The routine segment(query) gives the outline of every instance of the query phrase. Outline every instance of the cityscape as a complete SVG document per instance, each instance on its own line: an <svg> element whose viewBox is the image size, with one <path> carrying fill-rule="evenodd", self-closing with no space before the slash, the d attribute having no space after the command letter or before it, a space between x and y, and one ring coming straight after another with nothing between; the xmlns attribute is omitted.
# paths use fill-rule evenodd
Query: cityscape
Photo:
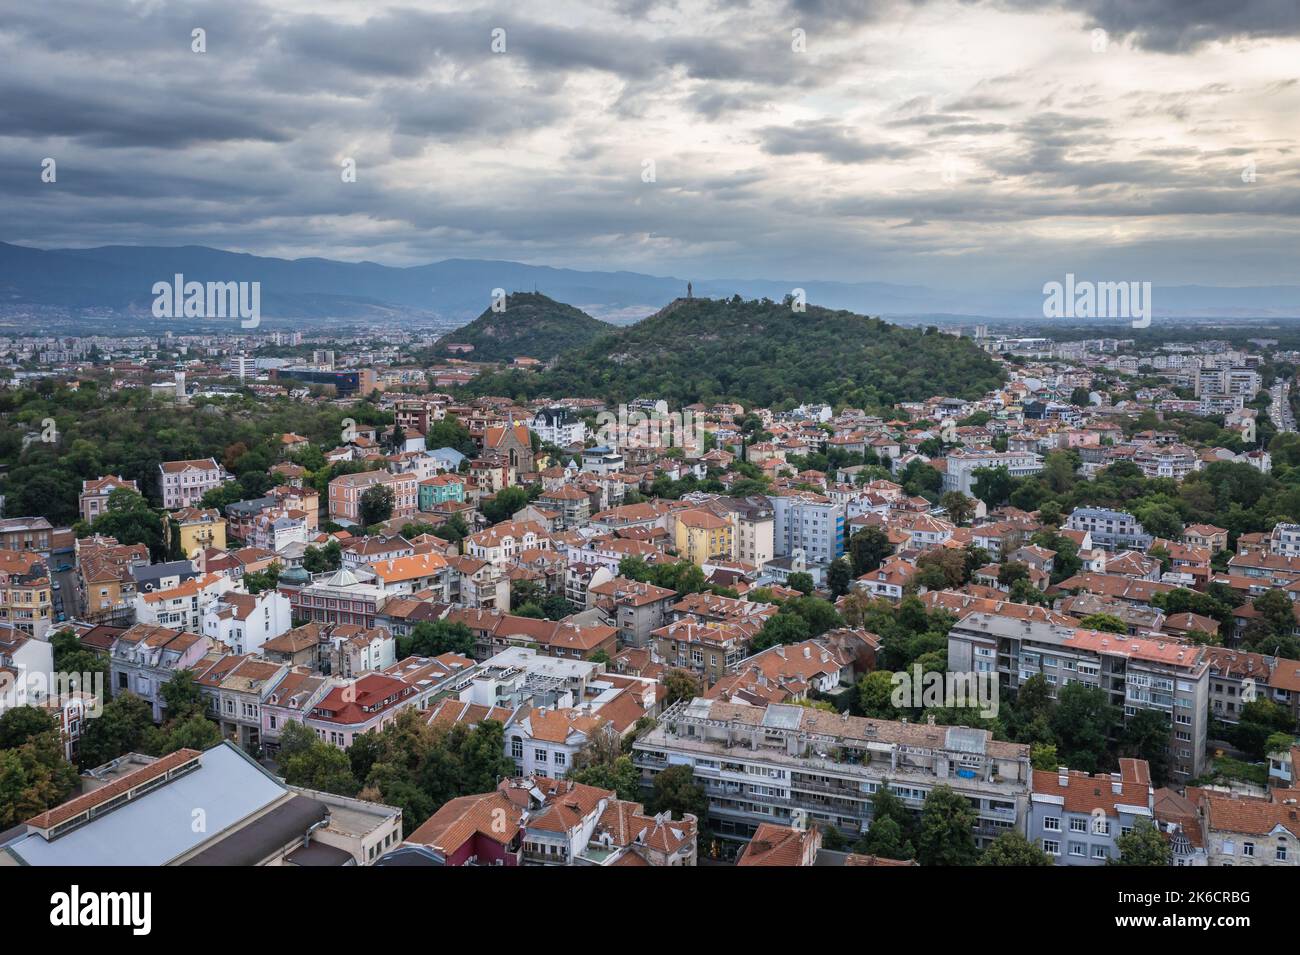
<svg viewBox="0 0 1300 955"><path fill-rule="evenodd" d="M432 5L77 3L61 18L33 9L0 26L14 111L0 137L7 214L0 235L0 870L37 878L50 927L119 925L141 936L184 910L161 868L551 868L550 889L598 868L755 868L870 868L868 890L907 907L962 868L997 868L1024 902L1048 904L1071 869L1086 870L1097 927L1245 928L1286 900L1267 869L1300 866L1300 287L1296 277L1300 16L1284 4L924 2L567 2L538 11ZM151 891L119 894L93 874L125 867ZM315 900L325 884L297 875L269 887ZM1184 886L1215 890L1189 906Z"/></svg>

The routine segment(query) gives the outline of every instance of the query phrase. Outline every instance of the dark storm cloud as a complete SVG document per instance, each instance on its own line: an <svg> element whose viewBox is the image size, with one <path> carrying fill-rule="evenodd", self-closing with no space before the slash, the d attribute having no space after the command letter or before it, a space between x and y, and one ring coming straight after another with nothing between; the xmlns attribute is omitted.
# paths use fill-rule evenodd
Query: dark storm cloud
<svg viewBox="0 0 1300 955"><path fill-rule="evenodd" d="M769 126L759 130L763 151L772 155L816 154L834 163L855 163L882 160L902 160L918 153L914 148L893 143L864 140L856 129L827 120L797 122L789 126Z"/></svg>
<svg viewBox="0 0 1300 955"><path fill-rule="evenodd" d="M1072 223L1160 225L1180 241L1135 240L1122 254L1131 262L1147 241L1149 270L1214 260L1214 248L1254 243L1258 256L1240 275L1285 271L1293 257L1300 179L1293 123L1297 80L1288 76L1231 77L1195 50L1207 37L1284 35L1252 13L1201 11L1202 4L1061 0L1034 19L1035 43L994 63L979 55L984 40L1002 38L1009 9L1029 15L1020 0L554 0L548 5L360 2L68 0L16 8L0 20L0 240L47 246L199 243L289 257L313 254L407 264L459 256L700 275L775 274L789 268L846 279L884 275L981 283L1035 255L1082 254ZM1077 50L1078 30L1095 24L1171 55L1136 88L1116 91L1101 60L1053 57L1052 42ZM1248 188L1236 173L1246 156L1260 160L1260 179ZM59 161L58 185L39 182L39 163L47 155ZM357 162L357 182L341 183L338 164L345 156ZM208 54L189 50L193 27L207 29ZM941 27L963 17L963 53ZM1191 31L1175 31L1174 8L1192 8ZM506 53L491 53L491 30L506 29ZM657 182L641 180L642 156L656 159ZM807 30L807 52L791 51L793 28ZM941 179L943 158L958 160L959 180ZM1200 54L1211 72L1182 69Z"/></svg>
<svg viewBox="0 0 1300 955"><path fill-rule="evenodd" d="M1145 49L1166 52L1188 51L1208 42L1220 40L1300 36L1300 8L1294 0L1064 0L1064 6L1084 14L1089 24L1101 27L1116 35L1131 36ZM1016 0L1017 5L1038 7L1032 0Z"/></svg>

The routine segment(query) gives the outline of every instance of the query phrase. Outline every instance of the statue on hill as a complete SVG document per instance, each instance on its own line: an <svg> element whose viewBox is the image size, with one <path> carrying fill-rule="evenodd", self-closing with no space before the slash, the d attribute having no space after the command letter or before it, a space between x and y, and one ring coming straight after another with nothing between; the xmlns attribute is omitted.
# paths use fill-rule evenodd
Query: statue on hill
<svg viewBox="0 0 1300 955"><path fill-rule="evenodd" d="M688 281L687 290L687 298L690 299L693 297L692 283Z"/></svg>

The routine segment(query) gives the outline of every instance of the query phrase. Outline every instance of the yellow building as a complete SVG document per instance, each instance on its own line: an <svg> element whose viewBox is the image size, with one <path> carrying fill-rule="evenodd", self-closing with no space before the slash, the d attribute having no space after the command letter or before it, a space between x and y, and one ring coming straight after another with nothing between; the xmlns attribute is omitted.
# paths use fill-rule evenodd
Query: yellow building
<svg viewBox="0 0 1300 955"><path fill-rule="evenodd" d="M0 624L9 625L37 639L43 639L53 623L51 584L46 566L38 554L0 548Z"/></svg>
<svg viewBox="0 0 1300 955"><path fill-rule="evenodd" d="M707 511L691 509L677 512L675 543L678 554L698 566L710 561L734 559L734 541L732 525L729 521Z"/></svg>
<svg viewBox="0 0 1300 955"><path fill-rule="evenodd" d="M226 523L217 509L182 508L171 515L178 528L180 549L188 558L192 558L205 549L210 548L222 550L226 548Z"/></svg>

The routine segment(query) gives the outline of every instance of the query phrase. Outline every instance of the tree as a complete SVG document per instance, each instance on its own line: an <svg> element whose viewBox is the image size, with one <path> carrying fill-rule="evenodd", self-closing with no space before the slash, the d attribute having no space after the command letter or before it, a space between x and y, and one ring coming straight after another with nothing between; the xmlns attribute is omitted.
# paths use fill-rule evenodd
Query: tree
<svg viewBox="0 0 1300 955"><path fill-rule="evenodd" d="M472 632L464 623L444 620L418 622L408 635L399 636L397 642L397 656L402 659L413 655L417 656L434 657L447 653L454 653L463 656L471 655L475 646L475 638Z"/></svg>
<svg viewBox="0 0 1300 955"><path fill-rule="evenodd" d="M1169 866L1172 858L1172 850L1168 841L1151 822L1143 818L1139 818L1130 832L1117 838L1116 843L1120 853L1119 857L1108 860L1108 865L1131 866Z"/></svg>
<svg viewBox="0 0 1300 955"><path fill-rule="evenodd" d="M676 765L661 771L654 777L651 796L648 807L652 813L671 812L674 818L680 819L686 814L694 815L702 825L707 816L708 800L705 791L694 782L693 769L688 765Z"/></svg>
<svg viewBox="0 0 1300 955"><path fill-rule="evenodd" d="M629 756L620 755L612 762L593 764L570 773L570 778L579 783L602 789L613 790L619 799L630 801L639 801L640 789L640 773Z"/></svg>
<svg viewBox="0 0 1300 955"><path fill-rule="evenodd" d="M767 619L759 633L753 639L751 649L756 652L773 646L797 643L807 639L811 636L811 630L806 620L798 614L781 612Z"/></svg>
<svg viewBox="0 0 1300 955"><path fill-rule="evenodd" d="M917 860L923 865L937 865L954 866L975 864L979 854L972 831L978 820L968 800L946 785L940 785L932 789L924 804L916 836Z"/></svg>
<svg viewBox="0 0 1300 955"><path fill-rule="evenodd" d="M103 705L98 718L86 721L79 748L79 757L82 768L91 768L101 765L129 752L141 750L147 731L152 728L152 709L148 702L129 692L123 692Z"/></svg>
<svg viewBox="0 0 1300 955"><path fill-rule="evenodd" d="M152 732L149 748L152 755L162 756L181 749L191 749L202 751L220 744L223 738L216 724L199 713L193 713L183 719L170 721L165 727Z"/></svg>
<svg viewBox="0 0 1300 955"><path fill-rule="evenodd" d="M1073 768L1092 773L1098 772L1107 757L1107 742L1120 718L1120 712L1109 700L1106 691L1098 687L1089 687L1076 682L1062 687L1058 694L1058 702L1050 717L1050 724L1065 764Z"/></svg>
<svg viewBox="0 0 1300 955"><path fill-rule="evenodd" d="M1016 582L1029 579L1029 569L1026 563L1015 561L1000 564L997 579L999 584L1008 587L1013 586Z"/></svg>
<svg viewBox="0 0 1300 955"><path fill-rule="evenodd" d="M314 744L319 741L315 733L300 722L293 720L287 720L280 734L278 755L281 765L294 756L305 752Z"/></svg>
<svg viewBox="0 0 1300 955"><path fill-rule="evenodd" d="M859 715L871 718L892 720L897 719L898 713L892 702L894 689L892 674L882 670L875 670L862 677L857 684L856 709Z"/></svg>
<svg viewBox="0 0 1300 955"><path fill-rule="evenodd" d="M528 493L523 487L511 486L500 489L491 499L482 502L480 509L484 516L492 525L511 519L516 512L527 506L528 502Z"/></svg>
<svg viewBox="0 0 1300 955"><path fill-rule="evenodd" d="M966 555L964 551L945 548L934 548L921 556L916 563L919 572L917 582L931 590L957 589L966 582L968 575Z"/></svg>
<svg viewBox="0 0 1300 955"><path fill-rule="evenodd" d="M881 784L872 797L872 816L868 831L855 846L856 852L900 860L912 859L916 855L912 837L915 820L903 801L885 784Z"/></svg>
<svg viewBox="0 0 1300 955"><path fill-rule="evenodd" d="M808 595L812 594L815 588L815 583L811 575L805 572L795 572L788 575L787 584L790 588L797 590L804 595Z"/></svg>
<svg viewBox="0 0 1300 955"><path fill-rule="evenodd" d="M53 652L55 673L76 674L78 688L90 690L97 673L104 687L110 686L111 681L109 660L106 656L84 648L75 632L70 630L61 630L49 638Z"/></svg>
<svg viewBox="0 0 1300 955"><path fill-rule="evenodd" d="M1146 760L1149 764L1152 781L1156 787L1164 786L1168 777L1169 766L1168 755L1171 728L1168 716L1156 710L1142 709L1128 719L1120 736L1119 755Z"/></svg>
<svg viewBox="0 0 1300 955"><path fill-rule="evenodd" d="M282 765L286 782L290 785L346 796L354 795L359 787L351 772L351 766L347 754L336 746L317 740L306 749L289 757Z"/></svg>
<svg viewBox="0 0 1300 955"><path fill-rule="evenodd" d="M1049 866L1055 863L1041 848L1030 842L1018 831L1008 830L997 837L979 858L978 864L982 866Z"/></svg>
<svg viewBox="0 0 1300 955"><path fill-rule="evenodd" d="M76 791L78 783L76 770L64 759L62 738L58 730L51 729L33 734L15 748L0 749L0 830L7 829L65 801Z"/></svg>
<svg viewBox="0 0 1300 955"><path fill-rule="evenodd" d="M853 578L851 560L845 556L841 556L831 563L827 578L828 587L833 597L837 598L849 592Z"/></svg>
<svg viewBox="0 0 1300 955"><path fill-rule="evenodd" d="M367 527L386 522L392 517L394 508L394 494L392 488L386 484L374 484L367 488L360 497L359 519L362 526Z"/></svg>
<svg viewBox="0 0 1300 955"><path fill-rule="evenodd" d="M681 669L672 669L665 674L664 681L666 694L664 704L665 708L682 699L692 699L701 692L700 680L696 675L687 670Z"/></svg>
<svg viewBox="0 0 1300 955"><path fill-rule="evenodd" d="M1004 504L1014 488L1015 484L1008 468L1004 466L976 468L971 472L975 479L971 491L991 509Z"/></svg>
<svg viewBox="0 0 1300 955"><path fill-rule="evenodd" d="M1231 739L1236 747L1257 760L1263 760L1270 750L1269 743L1271 737L1278 732L1291 733L1295 727L1288 711L1280 705L1268 699L1258 698L1245 702L1241 708L1238 722L1231 732Z"/></svg>
<svg viewBox="0 0 1300 955"><path fill-rule="evenodd" d="M182 721L194 715L202 716L205 711L205 706L199 685L195 681L193 671L187 669L178 671L167 681L160 686L159 691L165 706L166 719Z"/></svg>
<svg viewBox="0 0 1300 955"><path fill-rule="evenodd" d="M893 553L893 547L884 531L877 527L867 527L851 536L848 549L854 578L877 569L886 557Z"/></svg>
<svg viewBox="0 0 1300 955"><path fill-rule="evenodd" d="M1128 626L1120 619L1110 614L1102 613L1094 613L1084 617L1080 622L1082 628L1117 634L1128 634Z"/></svg>
<svg viewBox="0 0 1300 955"><path fill-rule="evenodd" d="M337 540L331 540L322 547L311 545L306 548L303 559L303 569L312 574L325 573L341 568L342 558L341 546Z"/></svg>
<svg viewBox="0 0 1300 955"><path fill-rule="evenodd" d="M963 525L974 516L976 509L976 501L959 491L951 491L942 495L939 503L947 512L952 522L959 525Z"/></svg>
<svg viewBox="0 0 1300 955"><path fill-rule="evenodd" d="M1034 769L1042 771L1056 771L1060 765L1056 745L1047 743L1036 743L1031 745L1031 763Z"/></svg>
<svg viewBox="0 0 1300 955"><path fill-rule="evenodd" d="M242 578L243 585L249 594L256 595L276 588L282 568L278 561L274 561L262 571L245 572Z"/></svg>
<svg viewBox="0 0 1300 955"><path fill-rule="evenodd" d="M833 604L821 598L809 596L802 596L785 601L778 616L785 614L797 615L807 624L809 636L816 637L831 629L837 628L843 625L843 621Z"/></svg>
<svg viewBox="0 0 1300 955"><path fill-rule="evenodd" d="M16 748L25 744L33 737L56 729L56 724L52 716L42 710L30 705L25 705L6 710L0 717L0 750Z"/></svg>

